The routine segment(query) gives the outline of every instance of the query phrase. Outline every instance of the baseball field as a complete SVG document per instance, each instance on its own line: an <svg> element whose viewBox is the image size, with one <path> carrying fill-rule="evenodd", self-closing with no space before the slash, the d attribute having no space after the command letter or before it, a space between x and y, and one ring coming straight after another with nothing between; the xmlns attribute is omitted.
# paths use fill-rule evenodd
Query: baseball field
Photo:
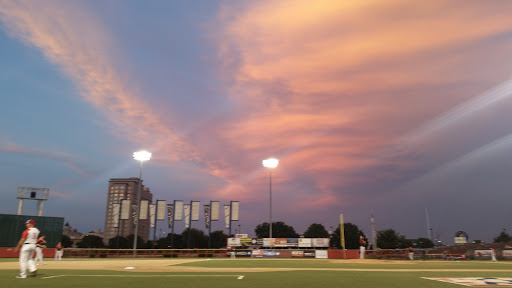
<svg viewBox="0 0 512 288"><path fill-rule="evenodd" d="M158 288L163 287L239 287L250 288L263 287L267 288L274 287L284 288L291 287L406 287L410 288L475 286L480 287L512 287L512 262L459 261L414 261L392 260L345 260L313 259L240 259L217 258L211 259L204 258L162 259L66 259L57 262L47 258L45 266L38 266L38 276L24 279L14 278L19 272L17 259L0 259L1 287L34 287L38 285L55 288L74 287L111 287L115 288L138 287Z"/></svg>

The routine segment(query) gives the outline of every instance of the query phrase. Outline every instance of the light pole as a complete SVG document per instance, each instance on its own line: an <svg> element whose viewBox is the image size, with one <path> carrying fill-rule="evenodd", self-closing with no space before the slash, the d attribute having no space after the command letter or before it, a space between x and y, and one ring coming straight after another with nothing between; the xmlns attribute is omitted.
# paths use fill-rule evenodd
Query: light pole
<svg viewBox="0 0 512 288"><path fill-rule="evenodd" d="M274 158L270 158L262 161L263 166L269 168L270 181L269 192L270 205L269 210L269 238L272 238L272 181L271 172L272 168L274 168L278 166L278 160Z"/></svg>
<svg viewBox="0 0 512 288"><path fill-rule="evenodd" d="M139 185L137 193L137 202L135 216L135 224L134 239L133 246L134 254L136 254L137 245L138 231L139 222L140 214L139 216L140 203L142 184L142 174L143 162L146 161L150 160L152 154L150 152L144 151L137 151L139 152L134 152L133 155L134 159L140 161L140 170Z"/></svg>

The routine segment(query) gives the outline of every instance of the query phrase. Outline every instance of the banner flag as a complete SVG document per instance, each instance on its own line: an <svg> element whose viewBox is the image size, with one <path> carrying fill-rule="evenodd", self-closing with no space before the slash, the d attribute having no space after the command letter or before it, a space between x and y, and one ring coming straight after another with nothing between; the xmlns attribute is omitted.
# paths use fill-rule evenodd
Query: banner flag
<svg viewBox="0 0 512 288"><path fill-rule="evenodd" d="M225 219L225 228L228 229L230 228L230 214L231 206L229 205L224 205Z"/></svg>
<svg viewBox="0 0 512 288"><path fill-rule="evenodd" d="M205 225L207 229L210 227L210 206L208 205L204 205L204 211L205 221Z"/></svg>
<svg viewBox="0 0 512 288"><path fill-rule="evenodd" d="M186 229L190 227L190 204L185 204L183 205L184 209L185 223L185 227Z"/></svg>
<svg viewBox="0 0 512 288"><path fill-rule="evenodd" d="M121 199L121 220L126 220L130 219L130 200L123 199L122 201Z"/></svg>
<svg viewBox="0 0 512 288"><path fill-rule="evenodd" d="M140 203L140 214L139 219L142 220L147 220L148 216L148 212L149 202L148 200L141 200Z"/></svg>
<svg viewBox="0 0 512 288"><path fill-rule="evenodd" d="M231 201L231 220L234 221L239 221L239 201Z"/></svg>
<svg viewBox="0 0 512 288"><path fill-rule="evenodd" d="M155 204L151 204L149 205L150 223L150 228L155 228L155 216L156 206Z"/></svg>
<svg viewBox="0 0 512 288"><path fill-rule="evenodd" d="M179 221L183 220L183 201L181 200L175 200L174 203L174 219L175 221Z"/></svg>
<svg viewBox="0 0 512 288"><path fill-rule="evenodd" d="M219 219L219 201L211 201L210 203L210 207L211 221L218 221Z"/></svg>
<svg viewBox="0 0 512 288"><path fill-rule="evenodd" d="M132 217L134 225L136 225L137 221L137 205L131 205L132 207Z"/></svg>
<svg viewBox="0 0 512 288"><path fill-rule="evenodd" d="M200 201L191 201L191 221L198 221L199 219Z"/></svg>
<svg viewBox="0 0 512 288"><path fill-rule="evenodd" d="M156 220L165 220L165 216L166 202L165 200L157 200L157 209Z"/></svg>
<svg viewBox="0 0 512 288"><path fill-rule="evenodd" d="M169 204L167 205L168 213L168 226L169 228L173 228L174 207L174 204Z"/></svg>
<svg viewBox="0 0 512 288"><path fill-rule="evenodd" d="M120 209L121 204L119 203L113 203L112 208L112 215L113 223L112 227L117 228L119 227Z"/></svg>

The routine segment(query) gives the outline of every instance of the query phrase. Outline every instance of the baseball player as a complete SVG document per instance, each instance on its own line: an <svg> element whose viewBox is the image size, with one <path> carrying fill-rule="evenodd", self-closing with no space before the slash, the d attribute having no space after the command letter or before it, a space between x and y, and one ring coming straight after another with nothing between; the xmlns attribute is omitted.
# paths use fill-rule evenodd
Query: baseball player
<svg viewBox="0 0 512 288"><path fill-rule="evenodd" d="M62 247L61 242L59 242L56 247L55 254L55 261L61 261L62 259L63 251Z"/></svg>
<svg viewBox="0 0 512 288"><path fill-rule="evenodd" d="M15 278L27 278L27 265L30 272L30 277L35 277L37 272L35 263L32 258L35 250L36 249L36 245L40 231L35 227L35 221L30 219L25 222L27 229L23 232L21 237L15 249L16 253L21 247L19 258L20 266L20 274Z"/></svg>
<svg viewBox="0 0 512 288"><path fill-rule="evenodd" d="M360 252L360 259L365 259L365 252L366 246L366 242L363 236L361 234L359 238Z"/></svg>
<svg viewBox="0 0 512 288"><path fill-rule="evenodd" d="M46 244L45 235L42 236L38 238L40 239L37 240L36 249L36 255L35 262L37 266L38 264L39 266L38 261L43 265L45 265L43 258L43 249L47 247Z"/></svg>

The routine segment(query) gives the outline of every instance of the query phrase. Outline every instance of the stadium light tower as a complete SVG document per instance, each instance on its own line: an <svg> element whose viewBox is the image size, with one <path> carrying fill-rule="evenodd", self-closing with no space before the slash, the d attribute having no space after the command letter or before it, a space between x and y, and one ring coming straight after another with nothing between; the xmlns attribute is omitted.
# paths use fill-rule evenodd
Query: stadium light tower
<svg viewBox="0 0 512 288"><path fill-rule="evenodd" d="M150 160L150 159L152 155L150 152L146 151L137 151L139 152L134 152L133 155L134 159L140 161L140 170L139 185L137 193L137 202L135 216L135 223L134 240L133 244L134 254L136 253L137 245L138 231L140 216L139 214L141 193L142 185L142 174L143 162L146 161Z"/></svg>
<svg viewBox="0 0 512 288"><path fill-rule="evenodd" d="M272 181L271 172L272 168L276 168L278 165L278 160L274 158L268 158L270 159L263 160L262 163L264 167L269 168L270 181L269 192L270 205L269 210L269 238L272 238Z"/></svg>

